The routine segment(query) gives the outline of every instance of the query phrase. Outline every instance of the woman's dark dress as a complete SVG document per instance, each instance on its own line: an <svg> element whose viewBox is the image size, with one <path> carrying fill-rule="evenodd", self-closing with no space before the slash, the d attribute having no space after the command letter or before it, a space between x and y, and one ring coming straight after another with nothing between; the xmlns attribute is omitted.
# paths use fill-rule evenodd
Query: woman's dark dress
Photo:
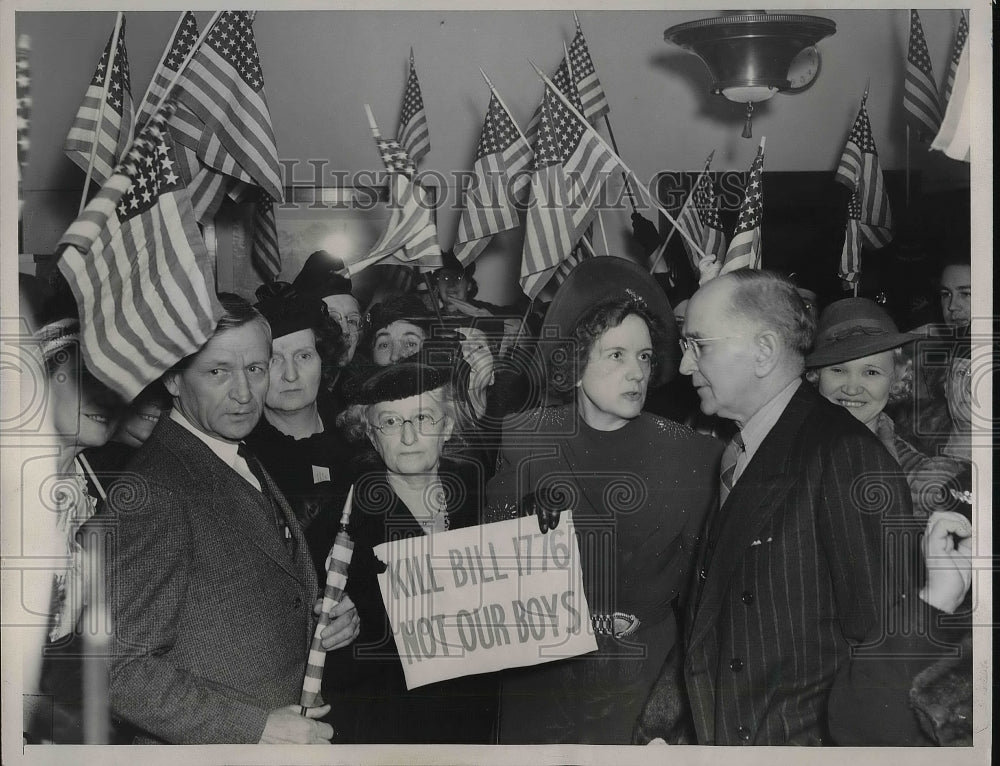
<svg viewBox="0 0 1000 766"><path fill-rule="evenodd" d="M402 669L376 576L386 568L373 554L374 547L385 542L422 535L424 531L389 485L385 467L380 463L357 478L350 529L355 545L346 588L357 607L363 629L351 648L338 652L324 677L324 696L334 705L333 724L341 734L337 741L362 743L465 744L490 744L494 742L499 689L496 674L465 676L407 690ZM479 524L483 481L478 465L472 461L457 462L442 460L439 476L448 496L448 526L452 530Z"/></svg>
<svg viewBox="0 0 1000 766"><path fill-rule="evenodd" d="M488 487L487 518L492 521L519 515L519 502L529 494L544 495L547 489L563 490L557 506L572 509L580 549L585 591L591 615L623 612L640 618L639 630L624 638L598 636L598 653L503 673L499 741L512 744L575 742L597 744L629 743L638 714L679 634L672 603L686 591L703 522L716 494L721 443L672 421L644 413L617 431L597 431L583 422L572 405L539 409L514 431L505 429L500 471Z"/></svg>

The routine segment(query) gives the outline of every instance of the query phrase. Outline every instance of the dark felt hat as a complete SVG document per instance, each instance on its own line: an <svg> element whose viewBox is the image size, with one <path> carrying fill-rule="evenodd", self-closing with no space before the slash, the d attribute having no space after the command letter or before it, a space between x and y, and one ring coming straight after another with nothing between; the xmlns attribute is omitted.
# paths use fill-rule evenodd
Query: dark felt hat
<svg viewBox="0 0 1000 766"><path fill-rule="evenodd" d="M431 327L435 320L435 316L417 295L410 294L402 294L389 299L383 303L376 304L367 312L365 335L359 346L369 352L378 331L397 321L407 321L422 329L426 335L430 335Z"/></svg>
<svg viewBox="0 0 1000 766"><path fill-rule="evenodd" d="M661 321L665 337L657 361L657 375L653 385L660 385L667 382L677 374L679 361L678 332L671 305L661 287L647 271L630 260L612 256L588 258L573 269L556 293L546 313L542 334L557 331L559 339L571 338L578 323L589 310L605 299L627 297L640 299L651 313ZM555 343L541 343L540 348L546 367L551 367L550 357L560 345Z"/></svg>
<svg viewBox="0 0 1000 766"><path fill-rule="evenodd" d="M441 256L441 265L437 271L446 270L461 272L472 278L475 272L475 263L474 261L467 266L463 266L454 254L453 250L443 250Z"/></svg>
<svg viewBox="0 0 1000 766"><path fill-rule="evenodd" d="M916 335L899 332L895 323L884 309L871 300L859 297L839 300L829 305L820 315L813 352L806 358L806 366L812 368L828 366L872 355L904 345L917 339Z"/></svg>
<svg viewBox="0 0 1000 766"><path fill-rule="evenodd" d="M325 307L320 298L314 295L300 295L293 286L286 282L273 282L261 285L256 291L257 302L254 307L265 317L270 325L273 339L279 338L297 331L315 328L323 319Z"/></svg>
<svg viewBox="0 0 1000 766"><path fill-rule="evenodd" d="M338 273L344 266L344 261L325 250L319 250L314 252L309 256L298 275L293 280L292 285L300 295L314 295L321 299L325 297L334 295L351 294L352 286L351 280Z"/></svg>
<svg viewBox="0 0 1000 766"><path fill-rule="evenodd" d="M344 393L349 404L371 405L387 401L395 401L442 387L450 381L467 384L469 371L463 357L458 335L443 335L425 341L418 353L394 364L385 366L369 365L359 371L345 384Z"/></svg>

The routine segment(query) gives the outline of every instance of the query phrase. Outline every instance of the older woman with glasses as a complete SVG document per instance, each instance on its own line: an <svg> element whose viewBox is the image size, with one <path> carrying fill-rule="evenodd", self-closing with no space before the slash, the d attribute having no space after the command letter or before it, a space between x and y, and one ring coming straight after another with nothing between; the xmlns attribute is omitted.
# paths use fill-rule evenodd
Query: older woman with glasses
<svg viewBox="0 0 1000 766"><path fill-rule="evenodd" d="M714 496L721 444L678 423L642 412L648 390L677 373L676 328L669 301L649 273L626 259L607 257L587 260L574 269L560 288L547 312L541 348L552 405L505 423L499 472L489 486L488 515L493 520L535 513L543 533L557 525L562 510L570 509L580 551L584 591L598 645L598 653L510 671L504 674L499 740L511 744L585 743L590 744L630 744L641 708L659 676L681 668L675 602L686 591L701 528ZM684 703L680 683L671 686L674 712Z"/></svg>
<svg viewBox="0 0 1000 766"><path fill-rule="evenodd" d="M338 421L350 439L373 448L359 462L350 529L355 547L346 587L361 615L362 632L354 647L353 661L339 671L335 686L347 689L341 709L348 708L354 720L346 726L345 739L360 743L446 743L489 744L492 740L499 693L495 676L469 676L432 684L408 691L376 576L387 567L374 556L373 547L386 542L480 524L481 471L477 463L444 452L457 440L451 365L439 366L434 340L428 341L419 355L382 367L372 367L363 379L353 381L347 396L352 403Z"/></svg>

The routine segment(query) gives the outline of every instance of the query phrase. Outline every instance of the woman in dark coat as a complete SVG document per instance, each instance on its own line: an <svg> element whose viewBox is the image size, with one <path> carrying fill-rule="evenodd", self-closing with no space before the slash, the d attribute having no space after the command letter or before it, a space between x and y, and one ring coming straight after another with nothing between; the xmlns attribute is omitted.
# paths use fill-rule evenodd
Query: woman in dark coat
<svg viewBox="0 0 1000 766"><path fill-rule="evenodd" d="M447 457L442 452L456 430L450 366L438 367L428 364L428 354L422 353L389 366L374 368L366 378L356 382L347 393L352 404L340 420L348 435L375 448L358 470L350 529L355 546L346 588L358 609L362 627L348 663L339 663L326 677L344 715L335 725L344 732L344 740L360 743L485 744L493 743L498 699L498 684L495 674L460 677L408 690L377 579L386 567L372 552L381 543L479 525L482 476L478 461Z"/></svg>
<svg viewBox="0 0 1000 766"><path fill-rule="evenodd" d="M585 261L570 274L550 305L545 324L559 333L541 347L551 396L562 401L506 423L499 471L487 490L490 521L535 512L543 532L557 524L562 509L571 509L580 551L584 588L598 645L597 653L504 673L499 738L504 743L630 743L642 704L666 663L679 661L675 602L686 590L703 521L715 497L720 443L667 419L641 412L648 388L676 373L676 326L665 294L646 272L625 259L602 258Z"/></svg>

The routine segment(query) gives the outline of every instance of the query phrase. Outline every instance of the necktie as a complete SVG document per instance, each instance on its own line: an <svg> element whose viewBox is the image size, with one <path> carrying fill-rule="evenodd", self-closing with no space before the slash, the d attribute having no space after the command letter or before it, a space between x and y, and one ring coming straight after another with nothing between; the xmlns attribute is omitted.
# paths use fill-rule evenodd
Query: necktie
<svg viewBox="0 0 1000 766"><path fill-rule="evenodd" d="M271 511L275 527L286 548L291 552L293 544L291 532L286 523L280 505L271 493L263 467L257 458L247 446L241 442L238 447L237 454L244 459L250 471L260 484L262 493Z"/></svg>
<svg viewBox="0 0 1000 766"><path fill-rule="evenodd" d="M720 470L720 507L724 504L734 484L737 462L740 454L745 451L745 446L740 432L738 430L728 444L722 455Z"/></svg>

